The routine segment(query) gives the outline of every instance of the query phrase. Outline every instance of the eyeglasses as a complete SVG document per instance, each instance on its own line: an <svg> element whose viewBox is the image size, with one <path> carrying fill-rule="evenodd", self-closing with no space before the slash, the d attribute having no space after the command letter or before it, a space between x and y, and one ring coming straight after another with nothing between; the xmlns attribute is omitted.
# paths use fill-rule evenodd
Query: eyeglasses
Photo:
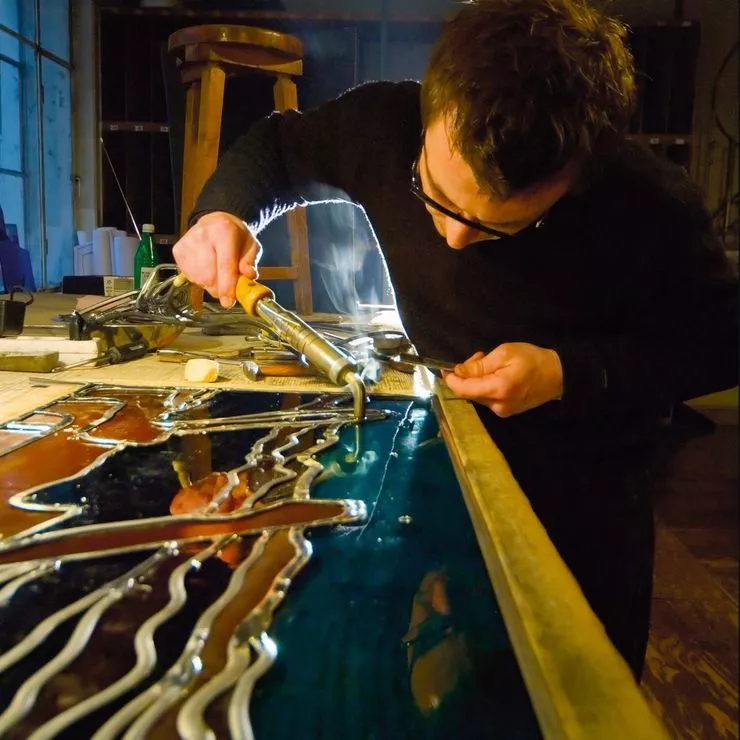
<svg viewBox="0 0 740 740"><path fill-rule="evenodd" d="M485 225L477 221L469 219L439 203L424 192L422 188L419 172L419 167L421 150L412 165L411 174L411 185L410 189L413 195L430 207L448 217L473 229L486 234L496 239L504 239L515 235L521 232L510 233L504 232ZM530 225L524 228L540 228L544 222L547 215L546 213Z"/></svg>

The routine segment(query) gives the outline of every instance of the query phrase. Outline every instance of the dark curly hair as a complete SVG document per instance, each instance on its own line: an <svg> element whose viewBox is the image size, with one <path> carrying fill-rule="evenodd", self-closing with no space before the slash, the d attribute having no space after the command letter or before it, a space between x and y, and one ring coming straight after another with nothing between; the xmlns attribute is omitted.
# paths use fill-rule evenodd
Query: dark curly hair
<svg viewBox="0 0 740 740"><path fill-rule="evenodd" d="M502 197L543 180L572 162L583 169L597 156L610 150L626 131L634 105L634 63L625 43L626 29L622 23L601 13L585 0L471 0L447 23L433 50L421 93L422 120L425 128L442 117L447 119L452 144L472 169L482 189Z"/></svg>

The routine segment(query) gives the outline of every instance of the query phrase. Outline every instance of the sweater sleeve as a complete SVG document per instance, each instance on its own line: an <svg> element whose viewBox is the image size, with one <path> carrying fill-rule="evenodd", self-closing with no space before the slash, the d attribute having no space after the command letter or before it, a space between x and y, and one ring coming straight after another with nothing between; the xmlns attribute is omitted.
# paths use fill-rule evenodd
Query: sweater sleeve
<svg viewBox="0 0 740 740"><path fill-rule="evenodd" d="M653 242L660 241L666 246L656 251L662 259L648 270L653 288L650 292L635 290L635 310L630 329L614 336L566 339L553 347L560 355L564 376L564 392L561 404L551 404L550 412L560 417L630 414L634 411L665 411L677 402L738 385L738 284L736 272L726 255L722 244L712 231L709 217L703 207L674 210L670 224L664 222L660 232L648 236Z"/></svg>
<svg viewBox="0 0 740 740"><path fill-rule="evenodd" d="M221 158L217 168L204 187L189 220L191 225L206 212L220 210L238 215L256 234L278 216L294 207L335 200L358 201L358 182L366 179L387 144L389 135L406 135L418 127L377 125L386 110L388 120L418 116L418 84L410 81L401 83L379 82L365 84L303 113L293 110L273 114L255 124L233 144Z"/></svg>

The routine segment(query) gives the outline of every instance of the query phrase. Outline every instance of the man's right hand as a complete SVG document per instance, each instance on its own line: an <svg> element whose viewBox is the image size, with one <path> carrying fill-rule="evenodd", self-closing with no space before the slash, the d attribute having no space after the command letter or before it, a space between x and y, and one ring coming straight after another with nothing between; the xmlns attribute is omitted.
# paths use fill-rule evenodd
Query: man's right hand
<svg viewBox="0 0 740 740"><path fill-rule="evenodd" d="M227 212L212 212L204 215L186 232L173 248L173 256L181 272L188 280L204 288L227 309L235 304L235 285L240 274L255 280L258 275L256 267L262 252L261 245L242 220Z"/></svg>

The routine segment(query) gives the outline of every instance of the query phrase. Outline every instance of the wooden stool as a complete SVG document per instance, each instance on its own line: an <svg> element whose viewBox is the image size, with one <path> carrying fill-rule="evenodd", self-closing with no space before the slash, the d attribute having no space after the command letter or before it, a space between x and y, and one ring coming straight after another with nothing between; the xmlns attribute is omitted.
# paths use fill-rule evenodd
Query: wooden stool
<svg viewBox="0 0 740 740"><path fill-rule="evenodd" d="M302 75L303 45L298 38L282 33L257 27L215 24L182 28L168 38L168 51L176 55L182 81L187 87L180 227L181 234L187 230L187 219L203 186L216 167L218 160L225 82L227 76L255 73L274 77L273 96L276 110L297 109L297 89L292 77ZM296 208L286 214L290 243L291 265L287 267L260 267L260 280L294 280L296 310L302 314L312 313L312 298L306 215L303 208Z"/></svg>

